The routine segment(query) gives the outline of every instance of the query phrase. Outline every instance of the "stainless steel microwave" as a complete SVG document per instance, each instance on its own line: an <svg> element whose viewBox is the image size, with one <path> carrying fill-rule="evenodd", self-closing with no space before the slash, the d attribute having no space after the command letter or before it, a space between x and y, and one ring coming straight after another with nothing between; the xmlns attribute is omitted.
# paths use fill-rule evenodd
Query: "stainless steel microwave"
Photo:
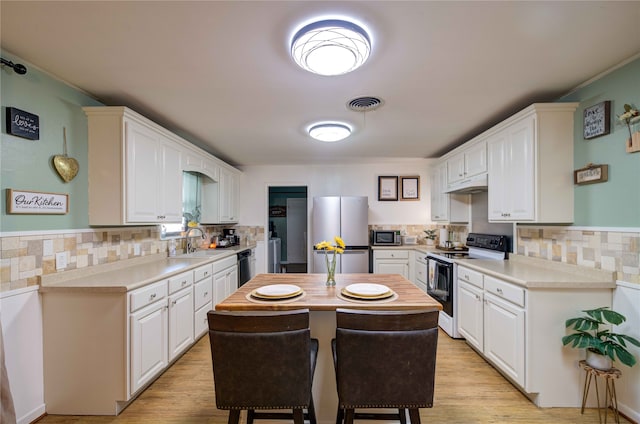
<svg viewBox="0 0 640 424"><path fill-rule="evenodd" d="M376 246L396 246L401 245L401 236L400 231L388 230L371 230L371 245Z"/></svg>

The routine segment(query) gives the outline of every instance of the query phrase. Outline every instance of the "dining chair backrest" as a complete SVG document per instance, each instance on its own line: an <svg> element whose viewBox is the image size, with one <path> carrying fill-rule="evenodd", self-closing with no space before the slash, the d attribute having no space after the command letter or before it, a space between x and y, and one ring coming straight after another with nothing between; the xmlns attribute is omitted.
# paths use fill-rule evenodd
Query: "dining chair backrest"
<svg viewBox="0 0 640 424"><path fill-rule="evenodd" d="M309 319L309 310L290 311L228 312L208 311L209 332L213 365L216 403L219 409L239 410L272 409L295 409L306 408L310 405L312 376Z"/></svg>
<svg viewBox="0 0 640 424"><path fill-rule="evenodd" d="M433 403L437 341L438 333L438 311L381 311L337 309L336 314L337 322L335 348L336 374L340 407L344 410L359 408L379 408L383 407L415 410L417 415L417 408L432 407Z"/></svg>

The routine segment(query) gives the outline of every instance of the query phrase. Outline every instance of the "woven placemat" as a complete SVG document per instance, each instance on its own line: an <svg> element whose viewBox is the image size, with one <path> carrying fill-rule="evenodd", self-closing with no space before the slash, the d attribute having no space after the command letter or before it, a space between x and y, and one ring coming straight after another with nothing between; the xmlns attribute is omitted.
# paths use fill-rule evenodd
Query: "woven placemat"
<svg viewBox="0 0 640 424"><path fill-rule="evenodd" d="M343 300L356 303L363 304L372 304L385 303L394 301L398 299L397 293L393 292L393 295L387 298L381 299L361 300L345 296L341 292L337 292L337 297Z"/></svg>
<svg viewBox="0 0 640 424"><path fill-rule="evenodd" d="M254 303L265 304L278 304L291 303L301 299L306 296L306 292L302 291L304 292L300 295L292 298L282 299L264 300L251 296L251 292L244 297L249 301Z"/></svg>

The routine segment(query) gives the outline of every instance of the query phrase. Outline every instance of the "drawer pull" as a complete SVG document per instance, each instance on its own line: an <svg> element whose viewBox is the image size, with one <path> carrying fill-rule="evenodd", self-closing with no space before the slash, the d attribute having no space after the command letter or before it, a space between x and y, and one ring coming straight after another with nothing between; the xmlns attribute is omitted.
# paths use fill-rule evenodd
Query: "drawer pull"
<svg viewBox="0 0 640 424"><path fill-rule="evenodd" d="M149 300L152 300L156 298L158 296L156 295L158 294L154 293L150 295Z"/></svg>
<svg viewBox="0 0 640 424"><path fill-rule="evenodd" d="M184 287L187 283L187 281L185 280L183 281L182 281L181 285Z"/></svg>
<svg viewBox="0 0 640 424"><path fill-rule="evenodd" d="M475 294L476 300L480 301L480 296L476 294L476 296Z"/></svg>
<svg viewBox="0 0 640 424"><path fill-rule="evenodd" d="M205 271L204 274L205 277L209 275L208 271Z"/></svg>
<svg viewBox="0 0 640 424"><path fill-rule="evenodd" d="M465 278L466 280L470 280L470 276L467 274L465 274Z"/></svg>
<svg viewBox="0 0 640 424"><path fill-rule="evenodd" d="M501 288L497 288L496 290L498 294L499 293L501 295L503 294L503 290Z"/></svg>
<svg viewBox="0 0 640 424"><path fill-rule="evenodd" d="M176 300L173 300L171 304L173 306L175 306L177 302Z"/></svg>
<svg viewBox="0 0 640 424"><path fill-rule="evenodd" d="M208 295L208 291L206 292L204 292L203 297L207 297Z"/></svg>

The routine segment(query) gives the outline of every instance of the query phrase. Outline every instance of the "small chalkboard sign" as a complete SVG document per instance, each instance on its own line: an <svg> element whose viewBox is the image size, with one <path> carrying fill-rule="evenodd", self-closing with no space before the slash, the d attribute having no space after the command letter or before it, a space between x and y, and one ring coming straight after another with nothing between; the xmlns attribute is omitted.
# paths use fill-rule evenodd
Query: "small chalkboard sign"
<svg viewBox="0 0 640 424"><path fill-rule="evenodd" d="M13 107L6 107L6 126L8 134L32 140L39 140L39 116Z"/></svg>
<svg viewBox="0 0 640 424"><path fill-rule="evenodd" d="M610 132L610 101L605 101L584 109L583 121L584 139L590 139L611 133Z"/></svg>

